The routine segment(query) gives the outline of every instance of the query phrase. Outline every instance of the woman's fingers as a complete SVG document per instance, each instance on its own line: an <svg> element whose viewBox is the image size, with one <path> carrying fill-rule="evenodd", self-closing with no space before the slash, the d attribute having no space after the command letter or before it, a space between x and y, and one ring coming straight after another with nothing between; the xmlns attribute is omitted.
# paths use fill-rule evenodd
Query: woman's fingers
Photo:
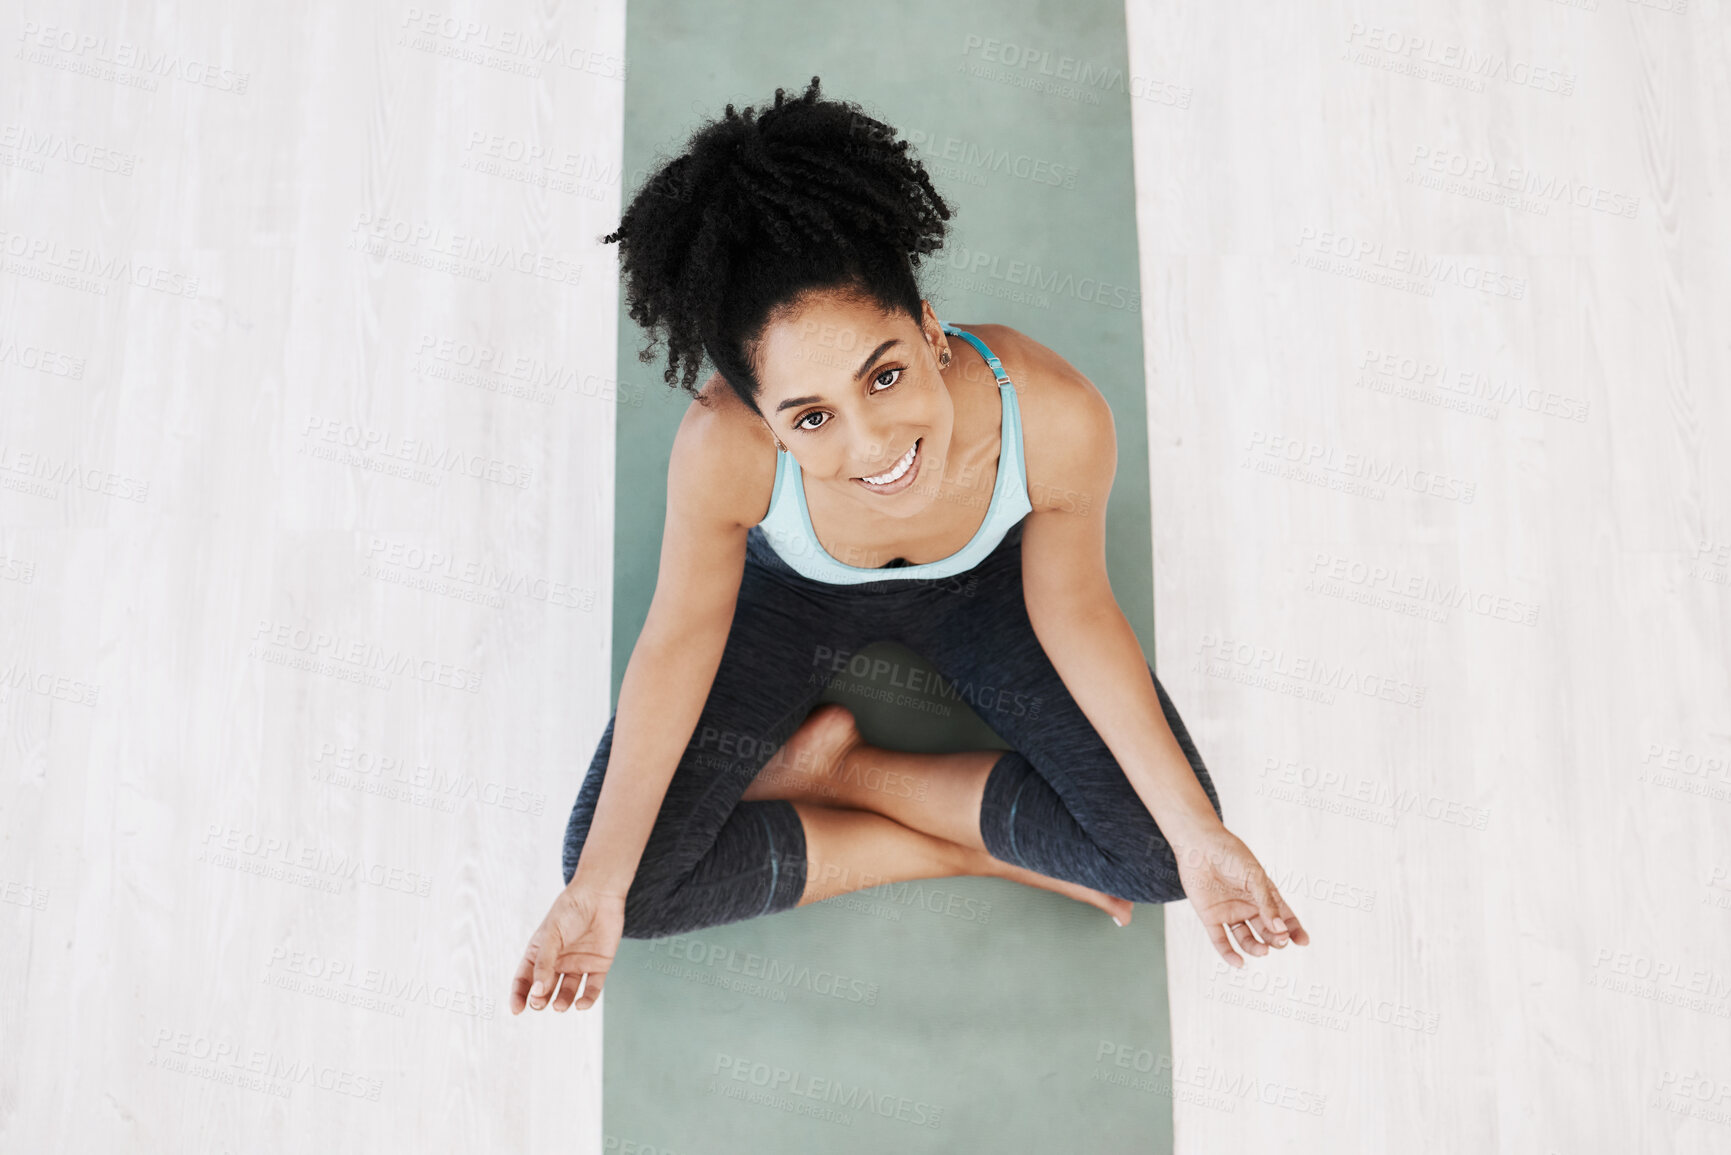
<svg viewBox="0 0 1731 1155"><path fill-rule="evenodd" d="M1266 938L1283 937L1289 932L1281 915L1281 899L1277 890L1265 873L1259 872L1256 878L1254 887L1260 925L1254 928ZM1285 945L1283 940L1279 945Z"/></svg>
<svg viewBox="0 0 1731 1155"><path fill-rule="evenodd" d="M1250 929L1277 948L1286 946L1290 942L1308 946L1309 936L1264 870L1258 865L1246 881L1250 896L1257 910L1255 916L1248 920Z"/></svg>
<svg viewBox="0 0 1731 1155"><path fill-rule="evenodd" d="M564 972L559 975L561 982L559 989L552 1003L552 1009L557 1012L564 1012L569 1008L577 995L578 988L583 977L581 973Z"/></svg>
<svg viewBox="0 0 1731 1155"><path fill-rule="evenodd" d="M1211 940L1216 950L1229 965L1242 968L1245 964L1242 954L1257 957L1266 956L1272 948L1280 948L1292 943L1308 945L1310 937L1274 885L1260 869L1252 869L1236 883L1237 894L1227 902L1216 904L1201 904L1209 907L1203 917Z"/></svg>
<svg viewBox="0 0 1731 1155"><path fill-rule="evenodd" d="M1266 942L1277 948L1285 947L1290 940L1289 927L1281 913L1290 914L1276 888L1264 873L1258 872L1253 882L1253 896L1259 912L1249 920L1251 928Z"/></svg>
<svg viewBox="0 0 1731 1155"><path fill-rule="evenodd" d="M1245 965L1244 961L1232 948L1230 939L1222 923L1208 923L1207 928L1211 940L1217 951L1229 965L1240 968Z"/></svg>
<svg viewBox="0 0 1731 1155"><path fill-rule="evenodd" d="M533 979L533 962L532 953L526 953L514 974L511 990L511 1008L513 1014L520 1014L524 1008Z"/></svg>
<svg viewBox="0 0 1731 1155"><path fill-rule="evenodd" d="M1282 918L1293 942L1299 945L1309 945L1310 937L1290 908L1283 898L1279 898L1278 903Z"/></svg>
<svg viewBox="0 0 1731 1155"><path fill-rule="evenodd" d="M534 970L534 983L530 992L530 1005L536 1009L544 1009L551 998L557 982L557 973L553 966L553 960L557 952L551 948L539 953Z"/></svg>
<svg viewBox="0 0 1731 1155"><path fill-rule="evenodd" d="M533 954L526 954L515 977L512 992L512 1013L520 1013L526 1005L536 1010L550 1008L561 1013L572 1008L583 1010L593 1006L601 993L606 972L587 972L580 970L552 970L550 978L538 978ZM546 984L537 995L533 986L536 981Z"/></svg>
<svg viewBox="0 0 1731 1155"><path fill-rule="evenodd" d="M510 1000L514 1015L526 1006L538 1010L551 1006L556 1011L590 1008L598 999L623 931L623 900L568 889L557 898L542 925L536 930L514 975Z"/></svg>
<svg viewBox="0 0 1731 1155"><path fill-rule="evenodd" d="M1260 904L1263 910L1252 922L1253 927L1259 935L1277 947L1284 947L1290 942L1300 945L1309 945L1309 936L1282 896L1270 886L1267 902ZM1271 908L1276 912L1272 918L1268 912Z"/></svg>
<svg viewBox="0 0 1731 1155"><path fill-rule="evenodd" d="M543 927L531 941L513 977L511 998L513 1014L519 1014L526 1006L542 1010L551 994L559 973L553 969L551 960L555 958L555 950L548 948L544 936L547 931Z"/></svg>
<svg viewBox="0 0 1731 1155"><path fill-rule="evenodd" d="M585 976L585 986L581 996L576 1003L577 1009L582 1010L589 1009L600 997L606 976L606 972L587 972Z"/></svg>
<svg viewBox="0 0 1731 1155"><path fill-rule="evenodd" d="M532 938L514 978L512 997L513 1013L519 1013L524 1005L539 1010L545 1007L557 983L558 972L553 968L558 954L557 933L548 925L543 925Z"/></svg>
<svg viewBox="0 0 1731 1155"><path fill-rule="evenodd" d="M1251 928L1263 942L1275 948L1282 948L1288 945L1290 941L1290 937L1287 933L1274 931L1262 914L1251 917L1248 921Z"/></svg>
<svg viewBox="0 0 1731 1155"><path fill-rule="evenodd" d="M1241 919L1229 925L1228 929L1234 934L1238 946L1244 953L1259 957L1267 954L1270 948L1263 942L1256 938L1246 920Z"/></svg>

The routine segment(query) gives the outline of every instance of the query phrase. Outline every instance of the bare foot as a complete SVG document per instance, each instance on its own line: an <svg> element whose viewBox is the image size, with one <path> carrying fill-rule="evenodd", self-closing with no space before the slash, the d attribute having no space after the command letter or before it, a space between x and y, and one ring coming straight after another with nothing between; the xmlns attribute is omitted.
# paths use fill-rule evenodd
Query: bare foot
<svg viewBox="0 0 1731 1155"><path fill-rule="evenodd" d="M977 851L971 873L991 877L999 877L1058 893L1096 907L1126 926L1131 922L1134 904L1130 901L1084 886L1055 878L1002 861L983 851Z"/></svg>
<svg viewBox="0 0 1731 1155"><path fill-rule="evenodd" d="M800 800L832 805L847 805L841 771L849 754L864 743L850 709L839 703L821 703L813 710L788 740L764 766L741 797L746 800L777 799Z"/></svg>
<svg viewBox="0 0 1731 1155"><path fill-rule="evenodd" d="M848 757L865 744L850 709L839 703L823 703L817 706L766 764L741 796L743 800L783 799L846 807L851 806L846 769ZM1089 887L1054 878L1001 860L983 850L951 843L958 856L958 874L1000 878L1059 893L1097 908L1128 926L1135 904Z"/></svg>

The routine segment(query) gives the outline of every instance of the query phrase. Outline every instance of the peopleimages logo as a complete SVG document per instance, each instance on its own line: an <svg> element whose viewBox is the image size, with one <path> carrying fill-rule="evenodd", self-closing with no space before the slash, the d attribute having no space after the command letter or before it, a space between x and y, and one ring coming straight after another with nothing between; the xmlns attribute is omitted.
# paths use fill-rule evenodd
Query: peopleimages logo
<svg viewBox="0 0 1731 1155"><path fill-rule="evenodd" d="M1457 257L1434 256L1402 247L1389 249L1382 243L1335 231L1303 226L1296 242L1295 264L1370 280L1392 277L1409 279L1431 293L1435 284L1454 284L1489 295L1524 300L1528 281Z"/></svg>
<svg viewBox="0 0 1731 1155"><path fill-rule="evenodd" d="M1035 183L1070 189L1075 187L1079 168L1006 148L997 148L957 136L915 128L907 131L907 139L929 161L950 161L965 168L1015 177Z"/></svg>
<svg viewBox="0 0 1731 1155"><path fill-rule="evenodd" d="M1456 178L1468 185L1482 185L1487 189L1518 194L1531 198L1543 209L1559 202L1616 216L1633 218L1639 210L1640 198L1618 193L1592 183L1540 172L1530 166L1513 164L1486 156L1471 156L1445 148L1435 148L1423 144L1414 146L1409 165L1422 176L1427 174Z"/></svg>
<svg viewBox="0 0 1731 1155"><path fill-rule="evenodd" d="M154 92L156 80L164 77L239 95L246 94L251 75L183 56L177 52L155 52L128 41L111 42L107 37L27 20L23 22L18 58L64 68L63 60L75 65L70 69L105 79L123 79L111 73L116 69L143 74L136 79L150 82L142 86ZM39 49L62 54L59 60L30 49Z"/></svg>
<svg viewBox="0 0 1731 1155"><path fill-rule="evenodd" d="M107 284L124 284L176 297L197 298L200 282L197 276L125 255L116 255L92 247L64 245L57 239L0 228L0 255L8 258L4 271L45 280L55 279L41 274L54 269L74 279L62 281L69 287L105 296Z"/></svg>
<svg viewBox="0 0 1731 1155"><path fill-rule="evenodd" d="M482 672L415 654L336 631L325 631L291 623L260 618L256 624L252 639L252 655L268 661L273 654L286 654L325 663L335 663L357 672L386 674L406 677L425 683L476 693L482 688Z"/></svg>
<svg viewBox="0 0 1731 1155"><path fill-rule="evenodd" d="M1116 309L1140 309L1141 297L1138 289L1116 283L1095 275L1048 268L1028 260L1006 257L962 244L943 249L936 268L951 270L956 273L1022 287L1053 296L1059 296Z"/></svg>
<svg viewBox="0 0 1731 1155"><path fill-rule="evenodd" d="M1475 91L1483 91L1483 81L1494 80L1568 97L1575 91L1576 75L1565 69L1544 66L1499 51L1479 49L1429 36L1354 21L1346 38L1350 49L1378 53L1384 63L1400 65L1392 70L1407 71L1422 78L1473 85ZM1366 59L1354 59L1359 63L1368 63Z"/></svg>

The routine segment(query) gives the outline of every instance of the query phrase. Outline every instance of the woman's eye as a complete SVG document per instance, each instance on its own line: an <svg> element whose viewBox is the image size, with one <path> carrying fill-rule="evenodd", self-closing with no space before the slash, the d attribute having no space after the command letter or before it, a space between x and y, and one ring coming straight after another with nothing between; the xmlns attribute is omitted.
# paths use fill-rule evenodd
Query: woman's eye
<svg viewBox="0 0 1731 1155"><path fill-rule="evenodd" d="M873 384L880 384L884 377L895 374L895 379L888 384L872 391L875 395L895 386L906 371L904 366L882 371L873 380ZM817 424L808 424L813 419L827 416L822 410L806 414L795 421L793 428L807 430L815 430L821 428L826 422L821 422Z"/></svg>
<svg viewBox="0 0 1731 1155"><path fill-rule="evenodd" d="M898 367L891 369L885 370L874 379L874 383L881 382L883 377L892 373L898 375L896 381L900 379L899 375L905 373L905 368ZM897 383L893 381L883 388L887 389ZM883 390L877 390L874 392L880 392Z"/></svg>

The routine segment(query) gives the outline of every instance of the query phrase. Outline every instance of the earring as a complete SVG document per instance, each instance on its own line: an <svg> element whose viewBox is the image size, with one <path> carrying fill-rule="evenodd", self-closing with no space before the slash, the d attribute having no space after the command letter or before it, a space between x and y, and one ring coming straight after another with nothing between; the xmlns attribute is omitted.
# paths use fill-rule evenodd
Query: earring
<svg viewBox="0 0 1731 1155"><path fill-rule="evenodd" d="M938 361L940 368L947 368L951 360L951 355L950 350L946 347L940 356Z"/></svg>

